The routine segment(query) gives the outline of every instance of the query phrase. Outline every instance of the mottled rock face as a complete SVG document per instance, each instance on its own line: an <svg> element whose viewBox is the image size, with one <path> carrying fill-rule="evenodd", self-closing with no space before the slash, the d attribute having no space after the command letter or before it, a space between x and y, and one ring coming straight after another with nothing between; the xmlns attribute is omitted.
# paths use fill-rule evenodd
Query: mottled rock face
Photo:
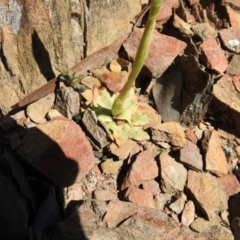
<svg viewBox="0 0 240 240"><path fill-rule="evenodd" d="M24 1L9 0L1 2L0 16L4 16L0 20L1 36L0 43L2 47L3 58L0 61L0 88L3 94L0 95L0 109L4 114L8 113L11 109L10 107L26 94L32 91L43 84L76 64L84 57L110 44L130 31L132 27L131 20L140 12L141 8L140 1L136 0L130 1L125 0L121 1L116 0L112 1L103 0L103 1L92 0L90 5L84 0L74 1L67 1L63 0L55 1L51 0L46 2L38 0L34 1L28 0ZM87 43L87 47L83 46Z"/></svg>
<svg viewBox="0 0 240 240"><path fill-rule="evenodd" d="M207 219L212 219L222 211L227 209L227 195L218 182L216 178L208 173L198 173L191 170L188 171L187 188L188 190L192 195L195 198L197 207L200 211L201 210Z"/></svg>
<svg viewBox="0 0 240 240"><path fill-rule="evenodd" d="M68 186L78 181L86 175L93 166L95 160L91 146L85 135L79 126L72 121L59 117L30 129L23 138L23 143L19 150L19 152L26 161L60 186Z"/></svg>

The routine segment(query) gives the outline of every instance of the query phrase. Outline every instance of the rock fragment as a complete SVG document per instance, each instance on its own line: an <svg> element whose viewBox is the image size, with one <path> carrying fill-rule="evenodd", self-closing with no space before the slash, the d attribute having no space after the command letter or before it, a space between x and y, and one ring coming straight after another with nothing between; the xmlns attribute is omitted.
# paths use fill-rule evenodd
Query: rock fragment
<svg viewBox="0 0 240 240"><path fill-rule="evenodd" d="M170 142L173 146L180 147L184 147L186 143L186 141L184 131L181 125L177 122L167 122L165 123L159 124L153 127L152 134L152 139L157 142Z"/></svg>
<svg viewBox="0 0 240 240"><path fill-rule="evenodd" d="M28 106L26 112L27 110L27 115L30 117L33 122L37 123L41 123L46 122L46 115L51 108L54 102L55 98L55 94L53 93L52 93L44 97L33 103Z"/></svg>
<svg viewBox="0 0 240 240"><path fill-rule="evenodd" d="M202 145L205 155L205 169L218 176L222 176L227 174L228 172L228 166L226 158L223 150L221 146L220 140L218 134L216 130L208 130L204 131L204 137L202 141Z"/></svg>
<svg viewBox="0 0 240 240"><path fill-rule="evenodd" d="M64 86L66 85L62 82L59 83L59 88L57 91L55 104L54 108L58 110L61 114L70 119L78 114L79 114L80 104L80 97L78 92L74 91L73 87Z"/></svg>
<svg viewBox="0 0 240 240"><path fill-rule="evenodd" d="M188 172L187 186L186 186L190 194L194 197L195 201L194 200L197 209L198 208L204 215L208 220L213 218L217 215L222 211L227 209L228 207L227 202L228 204L228 198L225 192L222 188L218 182L216 178L208 173L201 173L190 170Z"/></svg>
<svg viewBox="0 0 240 240"><path fill-rule="evenodd" d="M149 191L142 189L140 189L136 187L130 187L126 192L124 196L126 200L131 201L129 202L135 203L140 206L147 207L156 208L156 205L154 199L154 195Z"/></svg>
<svg viewBox="0 0 240 240"><path fill-rule="evenodd" d="M183 189L185 185L187 177L187 171L183 166L183 165L177 162L171 157L166 153L162 153L159 157L159 160L161 172L160 183L161 181L161 189L166 193L174 193L179 191L183 191Z"/></svg>
<svg viewBox="0 0 240 240"><path fill-rule="evenodd" d="M231 196L238 193L240 190L240 184L235 175L227 174L229 175L226 175L217 179L218 181L225 191L227 195L227 196Z"/></svg>
<svg viewBox="0 0 240 240"><path fill-rule="evenodd" d="M185 147L180 149L179 161L183 163L185 165L197 171L202 171L203 169L203 161L202 156L200 153L200 151L196 144L192 143L191 141L187 141L187 143Z"/></svg>
<svg viewBox="0 0 240 240"><path fill-rule="evenodd" d="M158 176L159 170L156 162L151 156L152 149L148 149L138 154L137 158L136 159L128 171L124 180L123 184L121 188L122 190L132 185L140 184L143 181L152 180Z"/></svg>
<svg viewBox="0 0 240 240"><path fill-rule="evenodd" d="M172 63L175 58L180 54L181 54L186 47L186 43L183 42L173 37L170 37L166 35L161 34L156 31L153 34L152 42L150 48L147 59L145 65L151 74L161 75ZM137 50L141 37L143 33L143 29L135 28L128 39L123 43L123 45L129 56L134 60L136 55Z"/></svg>
<svg viewBox="0 0 240 240"><path fill-rule="evenodd" d="M181 217L181 223L186 226L188 226L194 221L195 213L195 207L193 201L187 201L184 207Z"/></svg>
<svg viewBox="0 0 240 240"><path fill-rule="evenodd" d="M237 26L233 26L229 28L221 30L219 34L220 34L220 37L223 42L224 46L227 48L231 51L236 52L234 53L239 53L240 51L240 27L239 25Z"/></svg>
<svg viewBox="0 0 240 240"><path fill-rule="evenodd" d="M233 121L237 129L237 131L240 131L240 112L239 95L240 89L239 91L240 78L240 74L234 75L225 74L213 87L213 94L218 106L221 107L221 110L225 110L229 111L229 116Z"/></svg>
<svg viewBox="0 0 240 240"><path fill-rule="evenodd" d="M215 38L209 38L205 40L204 40L202 44L199 46L201 53L201 57L205 64L208 68L216 71L222 74L227 68L228 66L228 62L226 57L225 56L223 51L217 42Z"/></svg>
<svg viewBox="0 0 240 240"><path fill-rule="evenodd" d="M27 162L53 181L57 185L62 187L69 186L76 182L80 181L90 170L93 166L95 162L95 158L90 144L84 133L78 125L72 121L65 118L58 117L48 122L40 124L36 127L29 129L21 141L23 141L22 145L18 148L18 152Z"/></svg>

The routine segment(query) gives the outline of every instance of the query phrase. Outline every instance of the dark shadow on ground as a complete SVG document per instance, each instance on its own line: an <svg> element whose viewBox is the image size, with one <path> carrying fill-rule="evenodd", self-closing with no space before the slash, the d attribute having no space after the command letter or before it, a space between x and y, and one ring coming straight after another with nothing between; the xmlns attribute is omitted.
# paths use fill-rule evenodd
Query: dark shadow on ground
<svg viewBox="0 0 240 240"><path fill-rule="evenodd" d="M49 81L55 77L54 71L53 70L51 66L51 63L48 51L47 50L39 37L35 29L32 35L32 49L34 57L36 61L41 72L46 79L48 81Z"/></svg>
<svg viewBox="0 0 240 240"><path fill-rule="evenodd" d="M79 171L78 166L72 159L67 158L59 146L55 142L42 132L36 128L27 129L20 126L13 119L8 116L0 117L0 239L9 240L19 240L34 239L39 240L43 239L60 240L65 239L58 224L64 221L64 208L63 187L69 186L73 184ZM83 230L80 224L80 219L76 219L74 227L75 229L79 227L78 234L76 239L87 240ZM56 186L57 177L48 178L45 176L51 176L50 173L54 176L64 176L64 186ZM20 142L29 133L31 143L25 146ZM47 152L48 154L40 154L40 152ZM35 165L42 171L36 170ZM71 233L71 229L67 229L68 232Z"/></svg>

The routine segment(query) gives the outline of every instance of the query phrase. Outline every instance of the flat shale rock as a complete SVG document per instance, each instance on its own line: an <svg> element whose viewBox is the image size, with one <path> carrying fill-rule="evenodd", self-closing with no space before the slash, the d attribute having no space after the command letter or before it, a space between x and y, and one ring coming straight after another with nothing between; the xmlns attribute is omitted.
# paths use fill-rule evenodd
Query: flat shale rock
<svg viewBox="0 0 240 240"><path fill-rule="evenodd" d="M167 122L165 123L159 124L155 126L153 126L152 135L152 139L157 142L167 142L177 147L184 147L186 143L186 141L184 131L182 126L177 122Z"/></svg>
<svg viewBox="0 0 240 240"><path fill-rule="evenodd" d="M202 171L203 169L203 161L202 156L200 153L200 149L197 147L198 146L190 141L187 141L187 142L186 146L180 149L179 157L179 161L190 168L193 169L197 171Z"/></svg>
<svg viewBox="0 0 240 240"><path fill-rule="evenodd" d="M62 82L60 82L59 85L59 89L57 89L56 99L54 108L58 110L61 114L70 119L78 114L79 114L80 104L80 97L78 92L74 91L73 87L64 86L66 85Z"/></svg>
<svg viewBox="0 0 240 240"><path fill-rule="evenodd" d="M240 2L237 0L223 0L222 3L227 4L234 8L235 9L236 9L240 10Z"/></svg>
<svg viewBox="0 0 240 240"><path fill-rule="evenodd" d="M167 193L172 193L180 191L183 191L183 189L185 185L187 177L187 171L182 164L181 164L177 162L171 157L166 153L162 153L159 157L159 160L161 172L161 178L160 176L161 186L162 190Z"/></svg>
<svg viewBox="0 0 240 240"><path fill-rule="evenodd" d="M187 201L184 207L181 217L181 223L186 226L188 226L194 221L195 215L195 206L193 202L194 201Z"/></svg>
<svg viewBox="0 0 240 240"><path fill-rule="evenodd" d="M228 62L226 57L225 56L223 51L220 46L214 38L209 38L205 40L204 41L199 47L201 52L202 61L203 60L205 64L208 68L216 71L222 74L226 69L228 66Z"/></svg>
<svg viewBox="0 0 240 240"><path fill-rule="evenodd" d="M228 14L229 21L232 27L233 26L238 26L240 23L240 14L236 11L234 11L231 7L227 6L225 6L227 14Z"/></svg>
<svg viewBox="0 0 240 240"><path fill-rule="evenodd" d="M221 146L221 143L218 134L219 133L215 130L208 130L204 131L204 137L202 141L202 146L204 151L205 157L205 169L218 176L222 176L227 174L228 172L228 164L223 150Z"/></svg>
<svg viewBox="0 0 240 240"><path fill-rule="evenodd" d="M232 26L234 27L229 27L231 28L221 30L219 34L220 34L220 37L225 47L229 49L228 50L232 51L236 53L239 53L240 51L240 46L239 42L240 36L240 27L238 26Z"/></svg>
<svg viewBox="0 0 240 240"><path fill-rule="evenodd" d="M166 214L159 210L143 207L138 207L136 204L118 201L112 201L106 206L106 202L96 201L89 202L88 201L82 205L66 220L58 224L52 235L52 240L75 240L79 239L100 240L119 240L123 239L132 240L144 240L149 239L153 240L169 239L167 240L182 239L191 240L196 239L201 240L205 240L206 238L198 234L193 232L188 228L179 224L173 219L167 216ZM93 212L97 213L94 216Z"/></svg>
<svg viewBox="0 0 240 240"><path fill-rule="evenodd" d="M229 74L240 74L240 55L236 54L234 54L231 60L230 61L230 62L226 71Z"/></svg>
<svg viewBox="0 0 240 240"><path fill-rule="evenodd" d="M227 174L229 175L226 175L220 178L218 178L218 181L225 191L227 195L227 196L231 196L237 194L239 191L240 193L240 184L235 175Z"/></svg>
<svg viewBox="0 0 240 240"><path fill-rule="evenodd" d="M85 176L94 165L95 159L90 143L81 129L77 124L72 121L62 117L58 117L46 123L40 124L36 127L29 129L22 140L23 142L18 151L19 153L27 162L45 175L58 185L62 187L69 186L78 181Z"/></svg>
<svg viewBox="0 0 240 240"><path fill-rule="evenodd" d="M206 239L210 239L227 240L236 240L233 235L231 231L227 228L223 226L219 225L214 225L216 226L213 226L209 229L206 230L201 233L201 236L208 238Z"/></svg>
<svg viewBox="0 0 240 240"><path fill-rule="evenodd" d="M175 58L180 54L181 54L186 47L186 43L183 42L173 37L168 36L155 31L153 35L153 38L145 65L152 76L153 73L157 76L160 76L172 63ZM139 29L135 28L128 39L123 43L125 49L129 56L133 59L135 59L138 46L144 29Z"/></svg>
<svg viewBox="0 0 240 240"><path fill-rule="evenodd" d="M142 189L140 189L136 187L129 187L124 196L126 200L127 200L130 202L135 203L140 206L147 207L156 208L156 202L154 198L154 196L150 191Z"/></svg>
<svg viewBox="0 0 240 240"><path fill-rule="evenodd" d="M180 68L176 65L173 64L164 72L162 76L157 79L155 85L154 85L152 90L155 102L159 113L160 113L161 117L164 122L174 121L177 122L180 120L181 106L180 102L182 85L183 82L182 75Z"/></svg>
<svg viewBox="0 0 240 240"><path fill-rule="evenodd" d="M222 211L227 209L228 207L227 202L228 204L228 198L225 192L222 188L218 182L216 178L208 173L200 173L189 170L188 173L187 188L191 195L194 197L195 201L194 200L197 209L198 208L205 216L208 220L213 218L217 215Z"/></svg>
<svg viewBox="0 0 240 240"><path fill-rule="evenodd" d="M99 126L98 126L96 117L94 112L89 109L85 111L83 115L82 122L84 126L86 131L87 131L91 138L94 143L101 148L105 147L108 143L107 136L106 132Z"/></svg>
<svg viewBox="0 0 240 240"><path fill-rule="evenodd" d="M232 119L238 131L240 132L240 102L239 97L240 87L239 89L240 81L240 74L235 75L233 76L226 74L214 85L213 89L213 93L214 99L219 107L223 110L227 110L230 112L230 116Z"/></svg>
<svg viewBox="0 0 240 240"><path fill-rule="evenodd" d="M27 115L30 117L33 122L38 123L42 123L46 121L46 115L53 105L55 99L55 95L56 94L52 93L44 97L33 103L28 106L26 112L27 110Z"/></svg>
<svg viewBox="0 0 240 240"><path fill-rule="evenodd" d="M130 186L135 184L139 184L143 181L152 180L158 176L159 170L156 161L151 156L152 149L148 149L138 154L137 158L129 169L124 180L123 184L121 188L122 190Z"/></svg>

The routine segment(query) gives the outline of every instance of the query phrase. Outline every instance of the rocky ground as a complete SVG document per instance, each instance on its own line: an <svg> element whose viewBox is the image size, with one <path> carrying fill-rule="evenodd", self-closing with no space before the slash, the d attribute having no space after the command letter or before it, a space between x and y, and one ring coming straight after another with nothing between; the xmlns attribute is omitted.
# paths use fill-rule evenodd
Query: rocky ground
<svg viewBox="0 0 240 240"><path fill-rule="evenodd" d="M23 108L17 108L7 115L0 117L0 191L2 196L0 201L1 223L1 239L91 239L95 240L110 239L240 239L240 174L239 170L240 146L240 66L239 62L240 42L240 2L232 0L216 1L173 1L164 1L157 22L157 27L146 64L136 83L136 91L140 100L157 111L158 120L145 128L150 137L141 141L130 138L124 140L117 138L113 141L112 136L96 118L89 106L98 89L105 87L112 92L118 92L126 81L142 32L138 25L144 26L145 14L140 14L131 35L122 43L116 43L88 58L73 70L80 69L87 74L79 80L78 85L73 87L70 82L54 79L18 103ZM105 65L98 65L98 55L107 60L121 44L122 47L112 61L105 61Z"/></svg>

